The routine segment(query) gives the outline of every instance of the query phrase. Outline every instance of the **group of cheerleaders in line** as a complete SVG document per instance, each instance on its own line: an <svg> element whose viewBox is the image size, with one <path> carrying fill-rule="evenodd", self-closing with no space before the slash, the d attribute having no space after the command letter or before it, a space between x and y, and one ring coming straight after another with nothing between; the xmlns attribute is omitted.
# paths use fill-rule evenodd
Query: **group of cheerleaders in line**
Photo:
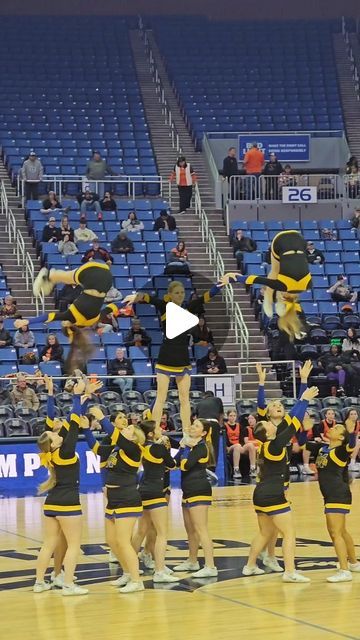
<svg viewBox="0 0 360 640"><path fill-rule="evenodd" d="M178 464L182 472L183 507L184 520L189 540L189 561L178 570L190 570L197 579L217 576L207 524L207 514L212 491L205 472L212 452L207 438L212 425L197 419L191 426L189 393L190 387L190 368L187 333L171 340L164 337L157 363L157 396L150 420L142 421L139 430L127 424L121 414L112 424L103 416L95 415L110 438L106 444L93 442L85 414L88 397L97 389L80 376L74 389L73 409L68 421L62 424L59 433L47 431L38 438L43 462L50 471L50 477L41 490L49 490L45 503L45 542L39 556L34 592L42 592L52 587L43 578L53 552L64 561L63 595L81 595L87 591L74 583L74 571L80 543L81 513L78 482L80 465L74 451L80 425L83 429L89 444L100 456L106 469L106 531L109 544L121 563L123 574L117 582L121 594L142 590L137 553L146 527L134 534L135 521L143 510L150 513L143 519L151 522L156 533L154 545L155 567L154 579L163 582L177 580L164 565L164 524L167 519L155 513L164 511L167 503L163 477L166 469ZM267 548L269 558L274 558L274 541L280 531L283 540L284 582L308 582L307 578L294 569L295 539L289 503L285 495L288 465L287 445L306 423L305 414L308 402L319 393L315 387L305 390L288 416L280 406L269 410L269 420L262 419L255 426L254 434L260 444L258 450L259 481L254 492L254 504L259 524L259 532L253 542L244 575L257 575L263 571L256 564L257 557ZM312 285L306 257L304 239L296 230L277 233L271 245L271 270L269 278L228 273L204 295L189 303L189 311L195 313L225 286L235 281L250 285L258 283L265 285L264 310L271 317L274 303L279 325L293 339L300 331L298 295ZM335 425L328 432L329 446L322 448L318 456L319 484L324 497L327 523L339 560L340 570L328 580L335 581L351 580L351 571L359 571L352 540L345 527L345 515L350 510L351 494L345 471L355 435L348 426ZM98 323L106 294L112 283L111 273L106 264L91 262L72 272L42 269L34 282L34 295L49 294L57 283L80 284L83 290L78 299L64 312L54 312L29 320L16 320L15 324L61 320L72 342L69 370L73 370L79 351L92 349L78 343L80 330ZM158 432L171 376L175 376L179 392L180 410L184 434L176 461L169 460L168 446ZM163 331L166 336L166 303L170 301L181 306L185 298L184 286L177 281L169 285L168 295L163 300L143 292L128 296L122 304L151 303L160 315ZM205 566L198 570L197 555L200 543L204 551ZM143 459L144 474L138 491L136 477ZM116 313L119 305L108 305L105 309Z"/></svg>

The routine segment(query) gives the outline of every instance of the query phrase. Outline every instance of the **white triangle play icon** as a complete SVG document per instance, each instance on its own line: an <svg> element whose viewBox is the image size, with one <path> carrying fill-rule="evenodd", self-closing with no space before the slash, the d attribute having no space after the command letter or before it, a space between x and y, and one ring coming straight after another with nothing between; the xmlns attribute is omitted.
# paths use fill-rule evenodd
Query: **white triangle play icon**
<svg viewBox="0 0 360 640"><path fill-rule="evenodd" d="M169 301L166 306L166 336L168 339L172 339L188 331L199 324L199 318L193 314L183 309L177 305Z"/></svg>

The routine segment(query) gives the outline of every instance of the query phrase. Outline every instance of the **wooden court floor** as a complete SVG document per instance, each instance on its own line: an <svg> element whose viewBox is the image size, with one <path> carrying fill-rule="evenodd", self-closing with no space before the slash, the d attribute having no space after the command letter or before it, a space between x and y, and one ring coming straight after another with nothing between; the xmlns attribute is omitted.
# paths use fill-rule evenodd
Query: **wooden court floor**
<svg viewBox="0 0 360 640"><path fill-rule="evenodd" d="M215 501L210 513L210 522L219 574L217 579L196 582L182 574L180 584L153 588L150 576L144 576L146 591L122 596L108 582L117 575L117 565L108 565L103 526L103 499L101 493L83 495L84 517L83 553L80 559L77 573L80 583L89 585L90 595L74 598L63 598L58 590L36 595L32 593L36 555L41 539L41 498L1 498L0 504L0 580L1 640L72 640L107 639L178 640L239 638L290 640L331 640L337 638L360 639L360 575L355 575L352 583L328 584L325 577L335 569L334 553L326 532L321 499L316 481L291 485L291 496L297 531L297 566L311 577L311 584L283 584L276 573L247 579L240 576L257 523L251 504L252 486L214 488ZM170 533L166 563L170 566L186 557L186 541L181 519L180 492L176 489L172 495L170 513ZM352 485L354 508L347 521L360 553L360 480L355 480Z"/></svg>

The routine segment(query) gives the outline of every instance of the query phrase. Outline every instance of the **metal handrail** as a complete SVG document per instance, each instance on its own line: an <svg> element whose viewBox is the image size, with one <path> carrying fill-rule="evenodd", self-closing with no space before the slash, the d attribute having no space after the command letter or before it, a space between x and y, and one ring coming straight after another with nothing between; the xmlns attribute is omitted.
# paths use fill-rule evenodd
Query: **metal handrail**
<svg viewBox="0 0 360 640"><path fill-rule="evenodd" d="M26 289L32 291L33 284L35 277L35 271L34 264L30 255L27 251L25 257L25 264L24 262L25 273ZM45 312L45 301L43 293L41 292L38 298L31 295L32 303L35 303L36 315L39 315L40 311Z"/></svg>
<svg viewBox="0 0 360 640"><path fill-rule="evenodd" d="M276 364L290 364L292 369L293 396L295 399L297 395L296 390L296 362L293 360L276 360L274 361L266 362L261 364L262 367L271 369ZM239 362L238 365L239 377L240 397L241 399L243 388L242 369L246 369L247 374L250 366L255 367L256 361L248 361L246 362Z"/></svg>

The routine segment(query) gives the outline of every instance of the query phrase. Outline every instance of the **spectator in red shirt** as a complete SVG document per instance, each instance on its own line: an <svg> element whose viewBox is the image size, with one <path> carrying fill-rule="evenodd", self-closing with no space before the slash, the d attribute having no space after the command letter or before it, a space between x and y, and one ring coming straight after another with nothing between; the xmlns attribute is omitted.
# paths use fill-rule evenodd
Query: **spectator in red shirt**
<svg viewBox="0 0 360 640"><path fill-rule="evenodd" d="M254 142L249 150L245 153L243 161L243 167L245 171L248 176L255 176L256 182L263 171L264 165L264 153L258 149L258 143ZM253 181L250 182L250 178L246 181L245 192L245 199L253 199L254 195L255 195L253 187L254 187Z"/></svg>
<svg viewBox="0 0 360 640"><path fill-rule="evenodd" d="M98 260L103 261L110 266L112 265L113 259L110 253L104 248L100 247L100 243L96 241L93 243L93 247L86 252L81 261L84 263L91 261L96 261Z"/></svg>
<svg viewBox="0 0 360 640"><path fill-rule="evenodd" d="M239 469L240 458L242 454L248 455L250 460L250 476L256 476L256 446L252 441L242 442L242 432L240 424L237 421L237 415L236 411L231 409L227 413L227 420L224 424L226 435L227 453L231 455L233 462L233 478L238 480L241 476Z"/></svg>

